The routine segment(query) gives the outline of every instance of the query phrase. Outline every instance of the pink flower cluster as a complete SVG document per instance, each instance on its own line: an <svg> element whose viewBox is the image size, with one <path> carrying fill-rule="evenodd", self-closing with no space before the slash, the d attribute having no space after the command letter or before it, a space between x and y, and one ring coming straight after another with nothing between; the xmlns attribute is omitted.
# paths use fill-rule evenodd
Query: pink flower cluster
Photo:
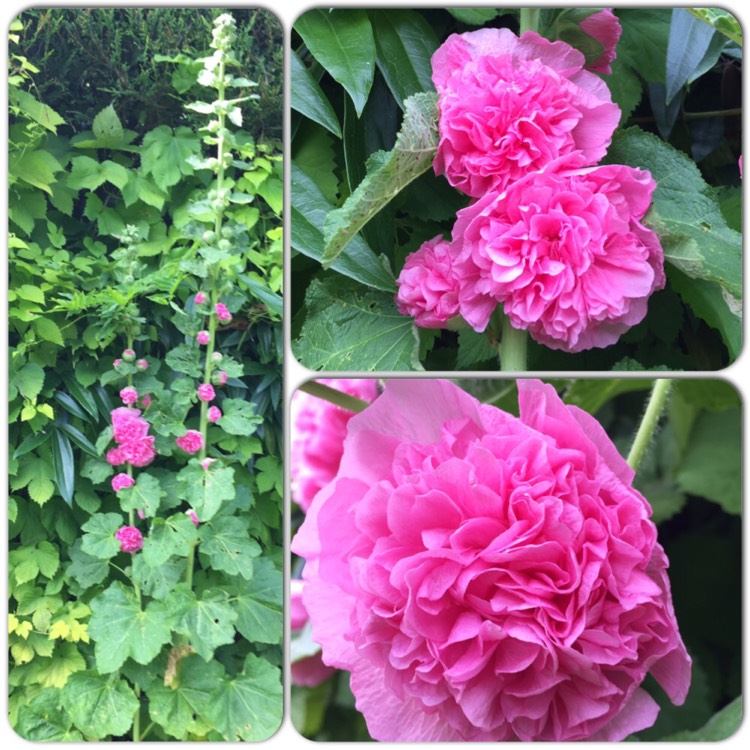
<svg viewBox="0 0 750 750"><path fill-rule="evenodd" d="M349 421L355 414L324 400L298 390L293 396L291 402L291 427L292 433L290 459L291 495L295 503L305 510L309 507L315 495L333 479L337 472ZM317 382L371 403L377 396L377 381L370 379L321 379Z"/></svg>
<svg viewBox="0 0 750 750"><path fill-rule="evenodd" d="M123 489L127 489L131 487L135 484L135 479L131 476L125 473L119 473L111 479L111 484L113 491L117 492Z"/></svg>
<svg viewBox="0 0 750 750"><path fill-rule="evenodd" d="M551 42L530 31L518 37L507 29L484 29L450 37L432 57L433 77L439 94L439 142L434 170L476 201L458 213L450 241L436 236L408 258L398 280L397 307L423 327L442 328L459 314L477 331L484 331L495 308L500 304L515 328L528 330L534 339L550 347L572 352L613 344L622 333L645 317L649 296L665 284L663 253L657 234L641 224L656 186L648 172L622 165L594 166L605 154L621 114L602 79L587 69L584 56L565 42ZM594 13L581 24L584 31L601 42L605 52L589 67L604 72L612 61L620 27L610 10Z"/></svg>
<svg viewBox="0 0 750 750"><path fill-rule="evenodd" d="M565 405L551 386L535 381L519 380L520 418L479 402L448 381L392 380L371 406L351 419L338 473L316 496L291 548L305 559L303 599L325 664L351 672L351 687L373 738L383 741L617 741L654 723L659 707L641 685L649 672L676 704L684 702L690 683L691 663L680 636L672 605L665 553L658 542L648 502L632 485L633 473L597 421L583 411Z"/></svg>
<svg viewBox="0 0 750 750"><path fill-rule="evenodd" d="M219 321L223 323L227 323L232 320L232 316L226 305L222 303L217 303L215 306L215 313Z"/></svg>
<svg viewBox="0 0 750 750"><path fill-rule="evenodd" d="M190 428L183 436L176 438L176 443L181 449L190 454L194 454L202 449L204 444L203 436L201 432Z"/></svg>
<svg viewBox="0 0 750 750"><path fill-rule="evenodd" d="M154 446L155 437L148 435L149 423L141 417L141 410L125 407L119 407L111 412L114 439L117 444L117 448L111 449L107 454L106 459L112 466L128 463L136 467L143 467L151 463L156 457Z"/></svg>
<svg viewBox="0 0 750 750"><path fill-rule="evenodd" d="M208 402L212 401L215 397L215 392L213 386L209 383L203 383L197 387L197 392L198 396L201 401Z"/></svg>
<svg viewBox="0 0 750 750"><path fill-rule="evenodd" d="M120 548L122 552L133 554L142 548L143 544L143 538L141 533L136 527L130 526L123 526L115 533L115 537L120 543Z"/></svg>

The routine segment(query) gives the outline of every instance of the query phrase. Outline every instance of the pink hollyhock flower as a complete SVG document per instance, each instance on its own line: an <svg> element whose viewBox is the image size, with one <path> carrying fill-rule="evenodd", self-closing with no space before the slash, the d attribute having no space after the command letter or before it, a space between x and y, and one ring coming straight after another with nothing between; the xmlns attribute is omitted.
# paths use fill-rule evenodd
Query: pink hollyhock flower
<svg viewBox="0 0 750 750"><path fill-rule="evenodd" d="M448 381L392 380L371 407L351 419L338 475L315 497L291 550L305 558L303 598L324 663L351 672L351 687L373 738L383 741L617 741L654 723L659 706L640 686L649 672L677 705L684 701L690 684L691 661L681 640L672 604L665 552L659 544L648 501L632 486L634 474L594 417L562 403L553 388L537 381L519 380L520 418L479 402Z"/></svg>
<svg viewBox="0 0 750 750"><path fill-rule="evenodd" d="M149 429L149 423L139 415L141 415L140 410L126 407L118 407L111 412L114 439L117 444L123 444L137 442L146 437Z"/></svg>
<svg viewBox="0 0 750 750"><path fill-rule="evenodd" d="M188 430L184 435L176 439L176 443L181 449L190 454L193 454L202 449L204 443L202 433L196 430Z"/></svg>
<svg viewBox="0 0 750 750"><path fill-rule="evenodd" d="M343 441L346 436L348 422L355 414L323 399L312 396L302 391L296 391L291 400L291 446L290 461L291 493L293 501L304 510L308 509L315 495L335 477L343 450ZM317 382L371 403L377 396L377 381L373 379L319 379Z"/></svg>
<svg viewBox="0 0 750 750"><path fill-rule="evenodd" d="M335 673L335 669L324 664L321 658L320 652L313 655L301 658L291 663L291 673L292 683L298 686L313 687L321 683L330 676ZM290 584L290 626L292 631L298 631L303 629L309 620L309 617L302 601L302 595L304 583L301 579L291 579Z"/></svg>
<svg viewBox="0 0 750 750"><path fill-rule="evenodd" d="M206 330L202 330L197 334L196 339L199 344L204 345L208 344L210 340L210 333Z"/></svg>
<svg viewBox="0 0 750 750"><path fill-rule="evenodd" d="M580 28L602 45L603 51L597 59L586 65L586 69L593 72L608 75L612 74L611 63L616 59L616 46L622 33L622 29L619 21L610 8L606 8L590 15L580 23Z"/></svg>
<svg viewBox="0 0 750 750"><path fill-rule="evenodd" d="M121 551L133 554L142 548L143 544L143 540L141 532L135 527L131 526L123 526L115 533L115 537L120 543L120 547Z"/></svg>
<svg viewBox="0 0 750 750"><path fill-rule="evenodd" d="M207 296L204 291L200 291L196 293L194 300L195 304L201 304L205 302L207 298Z"/></svg>
<svg viewBox="0 0 750 750"><path fill-rule="evenodd" d="M621 165L556 170L552 164L549 170L528 176L511 185L501 194L489 194L458 213L453 233L458 257L456 268L461 281L460 306L462 315L475 330L484 331L498 302L515 328L528 329L534 340L556 349L572 352L613 344L623 333L645 317L649 295L665 285L663 252L657 235L640 222L650 205L656 184L648 172Z"/></svg>
<svg viewBox="0 0 750 750"><path fill-rule="evenodd" d="M125 463L125 459L124 454L121 448L113 448L108 451L106 455L106 460L110 465L115 466Z"/></svg>
<svg viewBox="0 0 750 750"><path fill-rule="evenodd" d="M186 513L186 514L190 519L196 527L199 526L199 520L195 510L191 509L189 509Z"/></svg>
<svg viewBox="0 0 750 750"><path fill-rule="evenodd" d="M453 269L454 254L451 244L439 235L425 243L415 252L408 256L397 281L399 289L395 299L400 314L413 316L417 325L426 328L444 328L449 320L459 314L458 296L459 292L459 280Z"/></svg>
<svg viewBox="0 0 750 750"><path fill-rule="evenodd" d="M131 349L125 349L122 353L122 359L127 362L134 362L136 355L135 351Z"/></svg>
<svg viewBox="0 0 750 750"><path fill-rule="evenodd" d="M207 416L209 422L214 423L221 419L223 415L220 409L216 406L212 406L208 409Z"/></svg>
<svg viewBox="0 0 750 750"><path fill-rule="evenodd" d="M212 385L208 383L204 383L199 386L197 390L198 396L201 401L208 402L212 401L215 397L215 393L214 389Z"/></svg>
<svg viewBox="0 0 750 750"><path fill-rule="evenodd" d="M620 108L611 101L609 89L599 77L584 69L584 55L563 41L551 42L533 32L526 32L520 38L508 29L487 28L459 35L451 35L432 57L433 80L439 95L439 144L434 164L435 174L445 175L452 186L477 199L492 190L501 191L509 184L564 155L575 155L578 167L594 164L604 156L620 118Z"/></svg>
<svg viewBox="0 0 750 750"><path fill-rule="evenodd" d="M217 303L215 306L215 312L219 320L223 323L228 322L232 320L232 316L225 304L221 303Z"/></svg>
<svg viewBox="0 0 750 750"><path fill-rule="evenodd" d="M228 379L228 374L224 371L215 371L211 376L211 382L215 385L220 386L225 385Z"/></svg>
<svg viewBox="0 0 750 750"><path fill-rule="evenodd" d="M125 473L119 473L112 478L111 483L112 488L115 492L132 487L135 483L135 479L131 476Z"/></svg>
<svg viewBox="0 0 750 750"><path fill-rule="evenodd" d="M130 463L133 466L141 468L146 466L153 462L156 457L154 446L155 436L147 436L140 440L129 443L125 443L119 448L126 463Z"/></svg>
<svg viewBox="0 0 750 750"><path fill-rule="evenodd" d="M119 395L121 399L124 404L129 405L136 403L138 399L138 393L136 389L128 386L120 390Z"/></svg>

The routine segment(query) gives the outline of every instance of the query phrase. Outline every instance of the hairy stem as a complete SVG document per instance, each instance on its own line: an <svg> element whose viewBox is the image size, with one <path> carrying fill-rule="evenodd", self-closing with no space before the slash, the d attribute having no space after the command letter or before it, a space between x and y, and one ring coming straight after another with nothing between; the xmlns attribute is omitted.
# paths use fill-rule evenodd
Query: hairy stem
<svg viewBox="0 0 750 750"><path fill-rule="evenodd" d="M346 410L356 413L360 412L370 405L367 401L362 400L315 381L311 381L300 386L300 390L318 398L321 398Z"/></svg>
<svg viewBox="0 0 750 750"><path fill-rule="evenodd" d="M659 419L666 404L672 383L671 379L656 379L645 412L635 436L633 443L626 461L633 470L637 470L643 458L656 429Z"/></svg>
<svg viewBox="0 0 750 750"><path fill-rule="evenodd" d="M520 35L527 31L531 31L538 32L540 16L540 8L520 8Z"/></svg>
<svg viewBox="0 0 750 750"><path fill-rule="evenodd" d="M526 371L527 367L526 360L528 335L526 331L514 328L511 324L509 318L505 317L503 321L501 340L499 345L500 363L500 370L509 372L511 371L518 372Z"/></svg>

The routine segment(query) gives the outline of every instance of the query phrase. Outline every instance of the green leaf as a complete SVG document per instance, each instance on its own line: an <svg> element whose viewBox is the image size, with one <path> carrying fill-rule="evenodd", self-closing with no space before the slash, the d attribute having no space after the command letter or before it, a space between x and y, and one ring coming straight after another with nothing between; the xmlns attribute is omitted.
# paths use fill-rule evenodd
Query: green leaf
<svg viewBox="0 0 750 750"><path fill-rule="evenodd" d="M308 313L295 349L295 354L304 366L314 370L349 371L419 370L423 369L418 359L419 339L412 319L399 313L391 295L375 290L363 289L354 284L343 284L335 277L322 282L317 279L312 280L306 296Z"/></svg>
<svg viewBox="0 0 750 750"><path fill-rule="evenodd" d="M211 694L222 681L225 675L222 665L216 661L205 662L199 655L188 655L179 661L177 672L178 676L172 686L160 684L149 690L149 714L152 720L177 740L187 740L191 734L205 735L206 725L211 726L210 715L207 710Z"/></svg>
<svg viewBox="0 0 750 750"><path fill-rule="evenodd" d="M291 97L291 107L322 126L336 136L341 138L341 127L337 116L330 102L323 92L318 83L293 49L290 54L290 61L292 88Z"/></svg>
<svg viewBox="0 0 750 750"><path fill-rule="evenodd" d="M52 154L44 150L25 150L19 155L12 152L9 156L9 175L40 189L51 195L50 187L56 180L55 174L62 171L63 167Z"/></svg>
<svg viewBox="0 0 750 750"><path fill-rule="evenodd" d="M147 564L153 568L160 566L174 555L187 556L190 549L197 539L197 532L194 522L185 514L175 514L166 519L156 518L152 522L148 536L144 540L142 554Z"/></svg>
<svg viewBox="0 0 750 750"><path fill-rule="evenodd" d="M36 398L40 393L44 385L45 375L43 368L39 365L35 363L27 363L15 374L11 374L11 380L25 398L30 399Z"/></svg>
<svg viewBox="0 0 750 750"><path fill-rule="evenodd" d="M711 7L713 8L690 8L689 12L704 22L708 24L740 46L742 46L742 28L737 18L730 12L720 8Z"/></svg>
<svg viewBox="0 0 750 750"><path fill-rule="evenodd" d="M108 559L120 552L120 543L114 536L117 531L123 524L123 517L116 513L97 513L90 518L81 528L84 533L81 546L82 551L91 556L100 559Z"/></svg>
<svg viewBox="0 0 750 750"><path fill-rule="evenodd" d="M666 67L666 59L672 15L672 9L647 8L619 8L617 13L622 29L622 34L617 46L617 58L639 73L646 82L665 83Z"/></svg>
<svg viewBox="0 0 750 750"><path fill-rule="evenodd" d="M191 644L199 655L207 661L212 658L215 650L219 647L233 642L235 634L234 623L238 616L229 603L227 593L216 589L205 591L200 600L193 600L189 607L180 620L177 630L188 637Z"/></svg>
<svg viewBox="0 0 750 750"><path fill-rule="evenodd" d="M129 657L140 664L149 664L159 653L163 645L170 641L172 618L170 613L163 602L152 601L143 609L132 589L115 582L90 602L92 612L88 627L89 634L95 643L96 666L100 673L111 673L120 668Z"/></svg>
<svg viewBox="0 0 750 750"><path fill-rule="evenodd" d="M742 347L742 319L741 310L733 299L718 283L691 278L674 268L669 271L669 284L690 307L695 315L720 332L732 361L738 357Z"/></svg>
<svg viewBox="0 0 750 750"><path fill-rule="evenodd" d="M216 726L226 741L262 741L268 739L278 728L281 722L283 701L280 671L264 659L251 654L247 658L243 672L235 678L221 682L212 696L210 712Z"/></svg>
<svg viewBox="0 0 750 750"><path fill-rule="evenodd" d="M104 581L109 571L109 563L105 560L99 559L88 554L81 549L81 540L79 539L67 550L71 561L66 570L66 576L74 580L83 591Z"/></svg>
<svg viewBox="0 0 750 750"><path fill-rule="evenodd" d="M192 506L201 522L207 522L218 512L223 504L232 501L235 496L234 471L233 467L221 467L204 471L200 465L193 464L180 471L179 480L183 487L182 496L190 499Z"/></svg>
<svg viewBox="0 0 750 750"><path fill-rule="evenodd" d="M62 691L61 695L63 708L68 712L77 728L89 739L103 739L109 736L118 737L125 734L131 727L135 713L139 706L139 701L134 692L124 680L88 673L78 673L71 676Z"/></svg>
<svg viewBox="0 0 750 750"><path fill-rule="evenodd" d="M74 189L83 189L94 190L106 182L110 183L121 189L128 183L128 172L125 167L110 160L99 162L87 156L78 156L71 159L72 168L68 178L68 186Z"/></svg>
<svg viewBox="0 0 750 750"><path fill-rule="evenodd" d="M316 183L296 164L292 163L291 174L292 219L291 232L291 246L301 253L321 262L324 244L323 230L325 218L334 207L326 198ZM395 293L397 287L392 276L361 236L355 236L343 250L338 259L331 264L330 268L367 286Z"/></svg>
<svg viewBox="0 0 750 750"><path fill-rule="evenodd" d="M75 399L91 416L96 421L98 417L96 402L88 389L83 387L75 378L68 378L63 381L68 391Z"/></svg>
<svg viewBox="0 0 750 750"><path fill-rule="evenodd" d="M226 399L221 403L223 416L217 423L225 432L235 435L243 435L247 436L252 435L263 422L263 417L255 413L253 404L243 399Z"/></svg>
<svg viewBox="0 0 750 750"><path fill-rule="evenodd" d="M247 523L241 519L234 516L225 516L214 519L209 525L202 526L200 534L201 542L200 551L202 555L206 555L210 560L211 568L225 572L232 576L241 576L246 580L250 580L253 576L253 559L261 555L262 551L259 544L249 536Z"/></svg>
<svg viewBox="0 0 750 750"><path fill-rule="evenodd" d="M27 436L15 450L13 453L13 458L16 459L30 452L48 440L51 433L47 431L41 431L41 432Z"/></svg>
<svg viewBox="0 0 750 750"><path fill-rule="evenodd" d="M122 191L123 199L127 208L139 200L159 210L163 208L167 195L150 180L138 172L131 172L129 181Z"/></svg>
<svg viewBox="0 0 750 750"><path fill-rule="evenodd" d="M458 350L456 366L457 369L472 369L472 366L482 362L493 360L497 357L497 352L490 343L487 335L478 333L472 329L468 328L459 331L458 338Z"/></svg>
<svg viewBox="0 0 750 750"><path fill-rule="evenodd" d="M715 32L712 28L699 20L685 9L673 8L672 15L666 61L666 100L667 106L680 90L690 79L695 70L700 64L709 47Z"/></svg>
<svg viewBox="0 0 750 750"><path fill-rule="evenodd" d="M158 187L165 190L179 182L182 176L193 174L193 169L189 162L190 157L199 155L201 151L201 143L198 135L189 128L183 126L173 129L165 125L161 125L144 136L141 157L141 166L144 171L152 175Z"/></svg>
<svg viewBox="0 0 750 750"><path fill-rule="evenodd" d="M55 322L48 318L38 318L33 323L33 327L39 337L44 340L49 341L60 346L64 345L63 337L59 328Z"/></svg>
<svg viewBox="0 0 750 750"><path fill-rule="evenodd" d="M72 507L75 488L75 466L72 447L68 438L63 432L55 429L52 442L52 453L56 484L61 495L67 504Z"/></svg>
<svg viewBox="0 0 750 750"><path fill-rule="evenodd" d="M448 12L459 21L468 25L481 26L492 20L502 13L503 11L491 8L447 8Z"/></svg>
<svg viewBox="0 0 750 750"><path fill-rule="evenodd" d="M176 372L185 374L195 378L201 377L202 373L200 362L200 352L197 346L189 345L183 343L174 348L166 355L165 362L170 369Z"/></svg>
<svg viewBox="0 0 750 750"><path fill-rule="evenodd" d="M120 120L113 106L111 104L100 111L95 117L92 126L93 133L99 147L106 148L116 147L122 143L124 134L123 128Z"/></svg>
<svg viewBox="0 0 750 750"><path fill-rule="evenodd" d="M719 504L726 512L739 515L742 510L742 444L741 411L738 407L718 412L702 412L694 422L688 446L676 474L677 483L684 492L704 497Z"/></svg>
<svg viewBox="0 0 750 750"><path fill-rule="evenodd" d="M29 284L24 284L12 290L22 299L40 304L45 304L45 296L43 290L36 286Z"/></svg>
<svg viewBox="0 0 750 750"><path fill-rule="evenodd" d="M76 428L69 424L63 423L57 424L57 429L64 434L74 443L85 452L94 457L99 457L95 447L88 439L87 437ZM59 394L63 396L67 394Z"/></svg>
<svg viewBox="0 0 750 750"><path fill-rule="evenodd" d="M645 220L660 236L666 260L691 277L719 283L733 297L739 300L742 294L741 235L727 226L718 203L710 187L704 181L696 165L691 159L656 136L633 127L616 134L606 159L607 163L622 164L649 170L658 185L653 198L653 205Z"/></svg>
<svg viewBox="0 0 750 750"><path fill-rule="evenodd" d="M143 594L159 601L165 600L170 594L183 576L185 571L185 559L176 558L163 563L157 567L150 567L141 553L133 558L132 569L133 580L139 584Z"/></svg>
<svg viewBox="0 0 750 750"><path fill-rule="evenodd" d="M393 149L388 152L375 152L368 161L366 176L346 201L342 207L331 212L325 220L325 247L321 261L326 268L338 258L343 249L368 221L405 187L421 174L431 168L437 148L437 98L436 94L422 93L411 97L404 102L404 119Z"/></svg>
<svg viewBox="0 0 750 750"><path fill-rule="evenodd" d="M314 57L349 94L360 116L365 105L374 79L376 52L372 29L366 12L360 9L311 9L297 19L294 28L300 35Z"/></svg>
<svg viewBox="0 0 750 750"><path fill-rule="evenodd" d="M421 13L403 9L393 9L386 13L376 11L370 15L377 51L377 65L400 107L412 94L434 91L430 60L439 45L439 41L433 29Z"/></svg>
<svg viewBox="0 0 750 750"><path fill-rule="evenodd" d="M713 716L700 730L678 732L661 739L671 742L712 742L724 740L735 734L740 726L743 716L742 696L739 696Z"/></svg>
<svg viewBox="0 0 750 750"><path fill-rule="evenodd" d="M141 510L147 518L153 518L158 510L161 500L166 494L162 488L158 479L154 476L144 472L140 472L134 486L128 489L119 491L120 504L123 511Z"/></svg>
<svg viewBox="0 0 750 750"><path fill-rule="evenodd" d="M276 644L281 642L283 634L283 578L281 572L276 569L270 559L265 557L253 561L252 576L248 583L238 586L234 602L238 614L237 629L249 642Z"/></svg>
<svg viewBox="0 0 750 750"><path fill-rule="evenodd" d="M57 132L57 126L65 124L65 120L54 110L41 102L34 96L30 93L21 89L12 90L12 97L22 110L24 114L48 130L55 133Z"/></svg>
<svg viewBox="0 0 750 750"><path fill-rule="evenodd" d="M38 693L30 702L20 705L18 713L18 721L14 728L19 735L30 742L75 742L83 740L83 736L72 727L72 721L62 708L59 688L47 688Z"/></svg>
<svg viewBox="0 0 750 750"><path fill-rule="evenodd" d="M565 392L564 399L566 404L577 406L592 415L596 414L609 400L623 393L650 390L653 385L653 380L624 378L616 379L576 379Z"/></svg>
<svg viewBox="0 0 750 750"><path fill-rule="evenodd" d="M238 274L237 277L256 297L260 301L265 304L269 311L278 317L281 317L283 310L283 301L281 296L272 291L265 285L244 274Z"/></svg>
<svg viewBox="0 0 750 750"><path fill-rule="evenodd" d="M280 215L283 208L283 184L282 180L270 175L269 178L263 181L256 189L257 194L264 199L274 212L275 214Z"/></svg>
<svg viewBox="0 0 750 750"><path fill-rule="evenodd" d="M42 505L48 501L52 496L56 487L52 481L53 475L53 467L45 461L36 461L34 474L27 486L27 491L31 499L38 504Z"/></svg>

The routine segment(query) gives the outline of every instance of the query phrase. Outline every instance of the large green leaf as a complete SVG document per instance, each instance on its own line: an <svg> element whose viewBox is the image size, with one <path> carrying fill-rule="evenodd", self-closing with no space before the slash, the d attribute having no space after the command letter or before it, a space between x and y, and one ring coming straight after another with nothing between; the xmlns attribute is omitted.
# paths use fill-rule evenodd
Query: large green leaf
<svg viewBox="0 0 750 750"><path fill-rule="evenodd" d="M262 741L268 739L278 728L281 722L283 704L281 678L279 669L260 657L251 654L247 657L244 670L234 679L221 682L212 696L210 710L216 727L227 741Z"/></svg>
<svg viewBox="0 0 750 750"><path fill-rule="evenodd" d="M237 615L230 604L226 592L216 589L212 589L204 592L200 599L193 598L187 609L183 614L178 625L177 630L188 637L190 643L201 657L207 661L212 658L215 651L218 647L234 642L235 632L234 623L237 619Z"/></svg>
<svg viewBox="0 0 750 750"><path fill-rule="evenodd" d="M283 634L283 576L268 558L262 558L254 561L252 579L246 584L239 586L233 602L238 613L237 630L250 642L275 644L281 642Z"/></svg>
<svg viewBox="0 0 750 750"><path fill-rule="evenodd" d="M137 477L136 484L130 488L122 490L118 493L122 510L127 511L140 510L147 518L153 518L158 510L161 500L166 494L162 488L158 479L154 476L145 472L140 472Z"/></svg>
<svg viewBox="0 0 750 750"><path fill-rule="evenodd" d="M363 9L324 9L314 8L304 13L294 24L294 28L300 35L313 56L350 95L358 113L362 113L374 78L376 54L375 44L369 18Z"/></svg>
<svg viewBox="0 0 750 750"><path fill-rule="evenodd" d="M623 164L649 170L658 185L653 198L653 205L645 220L660 236L666 260L691 277L719 283L731 296L739 300L742 295L742 248L741 235L728 227L714 194L691 159L656 136L634 127L622 131L615 135L606 160L610 164Z"/></svg>
<svg viewBox="0 0 750 750"><path fill-rule="evenodd" d="M21 89L12 89L9 93L12 102L20 107L23 114L27 116L48 130L57 133L57 125L62 125L66 122L59 114L50 107L39 101L35 96L28 92Z"/></svg>
<svg viewBox="0 0 750 750"><path fill-rule="evenodd" d="M400 106L412 95L421 92L435 91L432 79L431 57L440 44L433 29L421 13L412 10L400 9L393 9L385 13L379 10L369 15L373 27L377 52L377 64L387 84Z"/></svg>
<svg viewBox="0 0 750 750"><path fill-rule="evenodd" d="M263 418L255 413L253 404L243 399L233 399L229 398L222 401L222 418L216 423L226 432L233 435L241 435L248 436L253 434L263 422Z"/></svg>
<svg viewBox="0 0 750 750"><path fill-rule="evenodd" d="M432 166L438 143L437 118L437 95L429 93L419 93L404 101L404 119L393 149L388 152L375 152L368 161L366 176L342 206L329 214L326 218L324 232L325 245L321 262L327 267L336 260L346 246L365 224L405 187Z"/></svg>
<svg viewBox="0 0 750 750"><path fill-rule="evenodd" d="M61 703L60 690L56 688L48 688L43 690L38 694L27 704L21 705L18 712L18 722L15 727L19 735L30 742L55 742L78 741L84 740L82 734L74 729L70 718L62 708Z"/></svg>
<svg viewBox="0 0 750 750"><path fill-rule="evenodd" d="M134 692L125 680L113 678L108 675L98 675L91 673L78 673L71 676L62 690L62 705L69 714L77 728L89 739L103 739L110 736L117 737L124 735L131 727L139 702Z"/></svg>
<svg viewBox="0 0 750 750"><path fill-rule="evenodd" d="M703 412L695 420L688 445L676 475L677 484L685 492L704 497L717 503L729 513L740 514L742 510L742 442L741 413L739 407L718 412Z"/></svg>
<svg viewBox="0 0 750 750"><path fill-rule="evenodd" d="M688 11L704 22L708 24L740 46L742 46L742 28L737 18L730 12L721 8L711 7L704 8L692 8Z"/></svg>
<svg viewBox="0 0 750 750"><path fill-rule="evenodd" d="M191 129L183 126L173 129L165 125L161 125L145 135L143 142L143 147L141 155L141 165L144 171L152 175L159 188L165 190L179 182L182 176L193 174L193 168L190 163L190 158L199 155L201 150L201 143L198 135Z"/></svg>
<svg viewBox="0 0 750 750"><path fill-rule="evenodd" d="M225 572L232 576L239 575L249 581L253 576L253 559L259 557L262 551L260 545L249 536L248 525L246 521L234 516L223 516L213 520L209 525L203 527L200 534L201 540L200 553L209 557L212 569Z"/></svg>
<svg viewBox="0 0 750 750"><path fill-rule="evenodd" d="M55 430L53 435L52 446L53 467L55 472L55 478L59 493L68 505L72 507L75 488L76 473L72 447L69 438L61 431Z"/></svg>
<svg viewBox="0 0 750 750"><path fill-rule="evenodd" d="M123 524L123 519L121 515L116 513L96 513L81 528L83 533L81 548L83 552L97 559L109 559L120 551L120 543L115 537L115 533Z"/></svg>
<svg viewBox="0 0 750 750"><path fill-rule="evenodd" d="M301 363L310 369L336 371L422 370L418 357L419 339L412 318L399 314L392 295L372 289L363 289L352 283L343 283L335 277L324 281L313 279L306 296L307 314L295 352Z"/></svg>
<svg viewBox="0 0 750 750"><path fill-rule="evenodd" d="M672 9L646 8L626 8L616 10L622 27L622 34L617 46L617 58L639 73L644 80L650 82L664 83L666 72L666 58L671 22Z"/></svg>
<svg viewBox="0 0 750 750"><path fill-rule="evenodd" d="M672 15L666 61L666 103L669 104L682 87L688 82L696 69L700 64L708 50L715 32L711 27L703 23L685 9L674 8Z"/></svg>
<svg viewBox="0 0 750 750"><path fill-rule="evenodd" d="M160 518L153 518L148 536L144 539L143 550L143 557L148 566L155 568L163 564L173 555L186 556L197 538L197 530L192 520L185 514L175 514L166 519Z"/></svg>
<svg viewBox="0 0 750 750"><path fill-rule="evenodd" d="M700 730L678 732L661 739L671 742L714 742L726 739L735 734L739 728L743 717L743 698L739 696L713 716Z"/></svg>
<svg viewBox="0 0 750 750"><path fill-rule="evenodd" d="M624 378L610 379L595 379L585 378L574 381L565 393L564 399L567 404L574 405L593 415L597 413L608 401L620 394L635 391L646 391L653 387L653 380Z"/></svg>
<svg viewBox="0 0 750 750"><path fill-rule="evenodd" d="M291 214L291 246L301 253L318 261L322 260L324 243L323 231L326 215L335 208L325 197L318 184L293 162L291 172L291 195L292 199ZM332 269L367 286L386 291L396 292L395 280L365 241L359 236L355 236L349 244L345 247L337 260L330 265Z"/></svg>
<svg viewBox="0 0 750 750"><path fill-rule="evenodd" d="M79 190L83 189L94 190L106 182L110 183L121 189L125 186L128 180L128 171L121 165L109 160L99 162L87 156L78 156L71 159L72 168L68 178L68 187Z"/></svg>
<svg viewBox="0 0 750 750"><path fill-rule="evenodd" d="M15 179L19 179L50 194L52 192L50 187L56 180L55 174L62 171L63 167L51 153L41 149L35 150L28 149L19 153L10 153L8 162L9 180L11 184Z"/></svg>
<svg viewBox="0 0 750 750"><path fill-rule="evenodd" d="M87 630L95 643L96 666L99 672L108 674L120 668L129 657L140 664L147 664L159 654L163 645L170 641L173 616L163 602L151 601L143 609L132 588L126 589L120 582L115 582L90 602L92 613Z"/></svg>
<svg viewBox="0 0 750 750"><path fill-rule="evenodd" d="M178 661L176 678L170 686L160 684L149 690L149 713L152 720L163 728L170 735L178 740L187 740L191 734L205 734L206 728L212 726L207 708L210 703L212 693L225 677L224 669L218 661L205 662L199 655L189 655Z"/></svg>
<svg viewBox="0 0 750 750"><path fill-rule="evenodd" d="M337 116L330 102L309 70L293 49L290 54L290 63L292 87L291 96L291 107L325 128L337 137L341 138L341 127Z"/></svg>
<svg viewBox="0 0 750 750"><path fill-rule="evenodd" d="M204 471L200 465L193 464L182 470L179 475L179 480L183 488L182 493L183 497L189 498L193 508L201 522L209 521L219 510L223 504L231 501L235 498L234 467L221 467Z"/></svg>

